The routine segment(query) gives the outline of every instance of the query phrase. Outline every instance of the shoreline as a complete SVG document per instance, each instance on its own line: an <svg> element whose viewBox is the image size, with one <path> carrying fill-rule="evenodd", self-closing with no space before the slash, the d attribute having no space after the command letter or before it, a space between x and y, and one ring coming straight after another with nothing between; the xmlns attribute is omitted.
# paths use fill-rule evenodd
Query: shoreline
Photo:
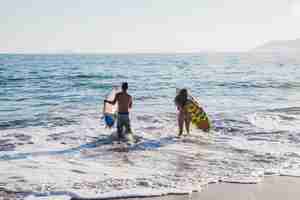
<svg viewBox="0 0 300 200"><path fill-rule="evenodd" d="M136 200L140 199L147 200L264 200L268 199L277 200L298 200L300 197L300 177L280 176L271 176L269 177L265 177L262 182L256 184L250 183L251 184L221 182L208 184L202 191L198 192L194 192L190 195L184 194L172 194L160 196L146 197L114 198L105 198L105 200L111 199L126 200ZM104 200L104 198L73 198L70 200Z"/></svg>
<svg viewBox="0 0 300 200"><path fill-rule="evenodd" d="M300 177L280 176L271 176L269 177L265 177L262 182L256 184L230 183L224 182L212 183L207 185L199 192L194 192L190 194L171 194L163 195L143 196L143 195L131 197L122 197L110 198L104 197L105 198L98 197L93 198L75 197L67 199L69 200L109 200L107 199L116 200L114 199L123 200L136 200L140 199L147 200L211 200L261 200L269 199L276 200L298 200L300 197ZM18 192L8 191L3 188L0 188L0 200L5 199L11 200L30 199L28 193L24 192ZM42 198L51 200L54 199L51 196L47 197Z"/></svg>

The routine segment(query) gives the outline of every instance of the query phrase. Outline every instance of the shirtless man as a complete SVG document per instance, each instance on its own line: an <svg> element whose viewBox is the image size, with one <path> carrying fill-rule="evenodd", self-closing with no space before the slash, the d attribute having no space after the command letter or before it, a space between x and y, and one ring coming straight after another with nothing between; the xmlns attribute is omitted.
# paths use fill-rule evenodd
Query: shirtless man
<svg viewBox="0 0 300 200"><path fill-rule="evenodd" d="M125 83L122 83L122 91L116 94L116 95L113 101L103 100L106 102L114 105L117 101L118 103L118 107L117 126L117 131L119 139L123 138L124 137L123 132L123 128L124 126L126 130L126 134L131 133L130 121L129 116L129 110L132 106L132 98L127 92L128 87L128 83L127 82L123 82Z"/></svg>

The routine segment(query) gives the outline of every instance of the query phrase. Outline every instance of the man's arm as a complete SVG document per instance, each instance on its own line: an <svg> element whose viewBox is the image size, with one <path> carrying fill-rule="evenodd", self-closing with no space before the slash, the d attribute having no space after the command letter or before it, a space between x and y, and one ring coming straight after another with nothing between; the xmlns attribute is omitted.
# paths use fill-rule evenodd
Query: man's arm
<svg viewBox="0 0 300 200"><path fill-rule="evenodd" d="M132 102L132 97L130 96L129 108L132 108L133 100Z"/></svg>
<svg viewBox="0 0 300 200"><path fill-rule="evenodd" d="M103 101L114 105L115 105L118 99L119 94L116 94L114 100L113 101L105 100Z"/></svg>

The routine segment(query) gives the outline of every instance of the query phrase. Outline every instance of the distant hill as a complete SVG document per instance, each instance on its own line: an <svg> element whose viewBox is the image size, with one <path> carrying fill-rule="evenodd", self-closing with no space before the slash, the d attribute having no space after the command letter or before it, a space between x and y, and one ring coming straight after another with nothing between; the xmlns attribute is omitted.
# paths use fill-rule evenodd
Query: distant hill
<svg viewBox="0 0 300 200"><path fill-rule="evenodd" d="M254 49L253 50L253 51L266 52L300 52L300 38L298 39L286 41L272 41L265 44Z"/></svg>

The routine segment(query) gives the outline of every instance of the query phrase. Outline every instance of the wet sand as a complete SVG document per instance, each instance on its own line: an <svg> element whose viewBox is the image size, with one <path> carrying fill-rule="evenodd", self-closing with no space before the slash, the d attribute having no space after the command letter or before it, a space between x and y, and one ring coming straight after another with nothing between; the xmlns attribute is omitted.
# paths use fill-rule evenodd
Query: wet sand
<svg viewBox="0 0 300 200"><path fill-rule="evenodd" d="M200 192L196 192L190 195L171 195L156 197L152 197L144 198L140 197L136 198L117 198L123 200L136 200L140 199L147 200L269 200L296 200L300 199L300 178L293 177L279 176L276 177L266 177L261 183L255 184L247 184L225 183L210 184L206 187ZM11 200L22 199L23 195L19 193L9 192L0 189L0 200L4 199ZM74 198L71 200L103 200L100 198Z"/></svg>
<svg viewBox="0 0 300 200"><path fill-rule="evenodd" d="M300 200L300 178L280 176L275 177L266 177L261 183L255 184L246 184L224 183L210 184L200 192L196 192L189 196L187 195L171 195L159 197L143 198L143 200L269 200ZM136 200L142 198L129 198ZM123 200L127 200L129 199L120 198ZM98 200L96 199L90 199L93 200Z"/></svg>
<svg viewBox="0 0 300 200"><path fill-rule="evenodd" d="M255 184L240 184L222 183L210 185L200 193L193 194L192 199L197 200L199 199L208 200L266 200L270 199L271 200L296 200L300 199L300 178L290 177L278 176L276 177L268 177L264 179L261 183Z"/></svg>

